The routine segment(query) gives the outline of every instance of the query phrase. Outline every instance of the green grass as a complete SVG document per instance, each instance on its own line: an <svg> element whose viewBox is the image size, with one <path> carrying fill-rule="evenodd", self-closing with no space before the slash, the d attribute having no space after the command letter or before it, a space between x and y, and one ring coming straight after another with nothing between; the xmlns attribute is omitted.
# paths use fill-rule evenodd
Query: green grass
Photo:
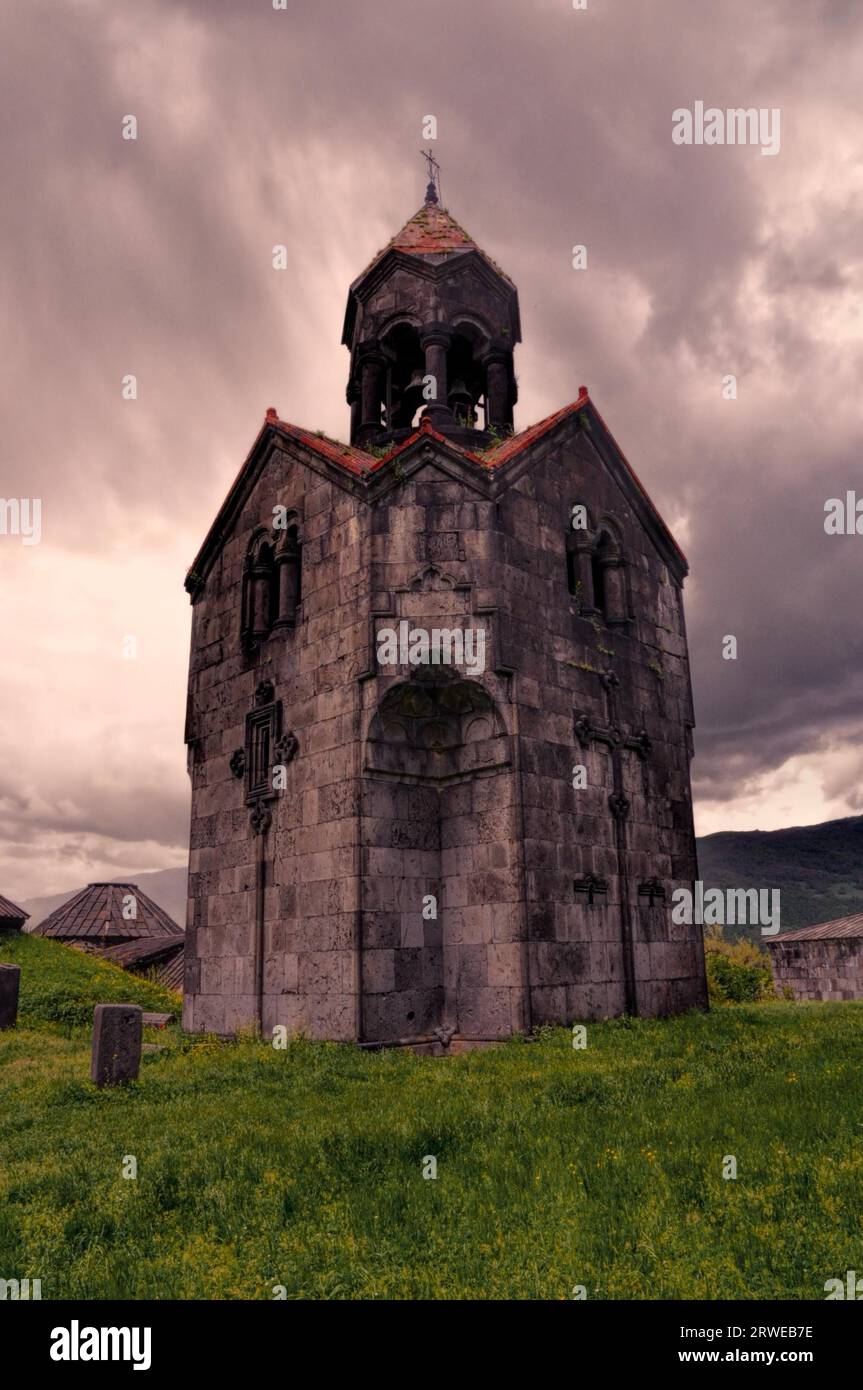
<svg viewBox="0 0 863 1390"><path fill-rule="evenodd" d="M0 1035L0 1277L41 1278L43 1298L269 1298L280 1284L291 1298L568 1298L577 1283L594 1299L824 1298L824 1281L863 1264L863 1113L860 1109L863 1005L745 1005L666 1021L620 1021L588 1026L588 1047L575 1051L565 1029L443 1061L296 1040L283 1052L258 1042L184 1038L177 1028L151 1035L166 1047L144 1057L140 1080L129 1088L99 1092L88 1081L88 1037L82 1029L44 1022ZM736 1155L739 1177L723 1181L723 1156ZM137 1180L121 1177L125 1155L138 1158ZM422 1179L424 1156L437 1157L437 1180Z"/></svg>
<svg viewBox="0 0 863 1390"><path fill-rule="evenodd" d="M95 1003L118 1002L139 1004L148 1011L177 1013L181 1002L179 997L148 980L54 940L16 932L0 932L0 962L18 964L22 969L19 1018L24 1024L55 1023L84 1026L91 1024Z"/></svg>

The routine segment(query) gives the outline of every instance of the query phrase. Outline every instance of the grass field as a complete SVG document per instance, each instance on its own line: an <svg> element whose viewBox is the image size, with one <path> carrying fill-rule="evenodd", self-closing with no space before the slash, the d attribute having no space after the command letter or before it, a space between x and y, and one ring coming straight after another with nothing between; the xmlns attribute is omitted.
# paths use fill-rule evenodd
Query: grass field
<svg viewBox="0 0 863 1390"><path fill-rule="evenodd" d="M46 941L5 938L0 960L18 954L27 986L21 1024L0 1036L0 1277L41 1278L43 1298L272 1298L280 1285L290 1298L570 1298L577 1284L593 1299L824 1298L824 1281L863 1267L863 1005L744 1005L668 1021L618 1021L588 1026L586 1050L575 1050L565 1029L444 1061L297 1040L282 1052L261 1043L187 1039L175 1029L149 1036L165 1049L145 1056L138 1084L100 1093L88 1081L89 1034L75 1021L100 990L157 1008L165 993ZM737 1157L737 1180L721 1177L726 1155ZM137 1158L137 1179L121 1176L126 1155ZM425 1156L437 1159L437 1179L422 1178Z"/></svg>

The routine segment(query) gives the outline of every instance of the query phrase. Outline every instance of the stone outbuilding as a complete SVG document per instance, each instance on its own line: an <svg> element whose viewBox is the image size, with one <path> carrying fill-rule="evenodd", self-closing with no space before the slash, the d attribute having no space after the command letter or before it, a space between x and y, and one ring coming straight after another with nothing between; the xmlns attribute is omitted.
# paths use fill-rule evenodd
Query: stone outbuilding
<svg viewBox="0 0 863 1390"><path fill-rule="evenodd" d="M29 918L29 914L2 895L0 895L0 930L21 930Z"/></svg>
<svg viewBox="0 0 863 1390"><path fill-rule="evenodd" d="M767 940L774 983L779 991L790 988L796 999L830 1001L863 999L863 913L790 931Z"/></svg>
<svg viewBox="0 0 863 1390"><path fill-rule="evenodd" d="M516 433L514 349L521 336L517 287L441 206L431 184L423 207L350 287L342 339L349 352L350 443L289 423L271 408L186 579L193 607L186 732L192 801L184 1024L191 1031L286 1028L319 1038L443 1049L492 1042L532 1028L622 1014L657 1016L707 1004L701 928L672 922L671 893L697 878L689 771L694 723L682 594L688 563L584 386L563 409Z"/></svg>
<svg viewBox="0 0 863 1390"><path fill-rule="evenodd" d="M53 911L39 923L26 929L32 934L59 939L65 943L100 952L105 949L135 942L156 941L173 943L181 952L185 941L185 931L157 904L133 883L100 882L90 884Z"/></svg>

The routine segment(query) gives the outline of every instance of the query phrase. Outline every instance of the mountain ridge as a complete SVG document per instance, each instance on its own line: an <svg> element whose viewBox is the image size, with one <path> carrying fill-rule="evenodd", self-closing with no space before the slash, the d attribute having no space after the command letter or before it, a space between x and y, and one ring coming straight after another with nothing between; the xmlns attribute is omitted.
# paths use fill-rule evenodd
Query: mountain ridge
<svg viewBox="0 0 863 1390"><path fill-rule="evenodd" d="M699 876L706 887L779 889L781 893L781 931L812 925L863 911L863 816L849 817L808 826L796 826L770 831L720 831L697 839ZM178 923L185 927L187 869L182 867L129 875L128 880L136 883ZM68 892L26 900L20 904L31 915L30 928L86 885L82 884ZM744 936L760 942L760 928L730 928L729 936Z"/></svg>

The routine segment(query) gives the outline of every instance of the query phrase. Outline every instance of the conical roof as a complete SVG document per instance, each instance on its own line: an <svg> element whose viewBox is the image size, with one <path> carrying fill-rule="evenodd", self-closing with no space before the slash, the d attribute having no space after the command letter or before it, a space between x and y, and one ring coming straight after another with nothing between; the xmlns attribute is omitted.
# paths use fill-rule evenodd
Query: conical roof
<svg viewBox="0 0 863 1390"><path fill-rule="evenodd" d="M417 255L435 254L452 251L479 248L473 239L455 220L448 211L436 203L426 202L393 238L388 247Z"/></svg>
<svg viewBox="0 0 863 1390"><path fill-rule="evenodd" d="M31 930L33 934L69 940L116 941L134 938L183 937L185 932L169 915L133 883L92 883L70 898Z"/></svg>
<svg viewBox="0 0 863 1390"><path fill-rule="evenodd" d="M391 252L396 251L419 257L438 257L476 251L510 286L512 281L493 260L457 222L447 210L434 202L427 201L404 225L385 247L378 253L354 283L353 288L361 282L378 263Z"/></svg>

